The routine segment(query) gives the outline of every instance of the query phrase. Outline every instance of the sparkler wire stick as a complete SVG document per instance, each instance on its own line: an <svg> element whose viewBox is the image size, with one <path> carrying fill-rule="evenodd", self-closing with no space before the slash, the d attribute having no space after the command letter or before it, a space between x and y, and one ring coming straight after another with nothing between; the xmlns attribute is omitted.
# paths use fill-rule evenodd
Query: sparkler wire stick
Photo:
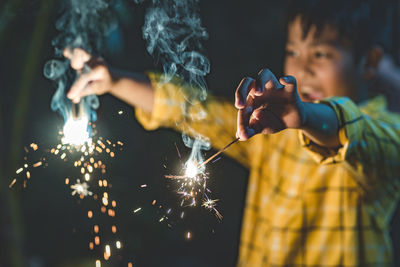
<svg viewBox="0 0 400 267"><path fill-rule="evenodd" d="M239 138L236 138L227 145L221 149L217 152L202 163L198 165L198 168L200 168L205 165L213 159L223 152L232 145L238 141L239 141Z"/></svg>
<svg viewBox="0 0 400 267"><path fill-rule="evenodd" d="M202 163L198 165L197 166L198 169L210 162L212 160L227 149L228 148L235 143L241 139L237 138L236 138L224 147L217 152ZM190 177L186 175L185 175L166 175L163 177L170 179L185 179Z"/></svg>
<svg viewBox="0 0 400 267"><path fill-rule="evenodd" d="M73 103L72 106L72 115L74 120L79 119L81 118L82 114L82 108L81 101L79 104Z"/></svg>

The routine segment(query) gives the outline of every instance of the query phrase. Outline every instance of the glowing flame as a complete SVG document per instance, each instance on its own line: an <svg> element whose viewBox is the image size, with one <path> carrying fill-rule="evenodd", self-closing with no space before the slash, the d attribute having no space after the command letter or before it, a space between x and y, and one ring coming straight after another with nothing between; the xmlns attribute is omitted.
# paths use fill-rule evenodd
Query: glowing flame
<svg viewBox="0 0 400 267"><path fill-rule="evenodd" d="M189 160L186 164L185 176L191 178L192 178L196 177L199 173L199 169L196 163L192 161Z"/></svg>
<svg viewBox="0 0 400 267"><path fill-rule="evenodd" d="M86 143L90 144L91 142L91 138L89 137L88 126L89 121L87 117L86 116L82 116L82 117L78 119L74 119L73 117L70 117L65 124L63 130L64 136L62 139L62 143L65 144L69 144L78 146L83 145Z"/></svg>

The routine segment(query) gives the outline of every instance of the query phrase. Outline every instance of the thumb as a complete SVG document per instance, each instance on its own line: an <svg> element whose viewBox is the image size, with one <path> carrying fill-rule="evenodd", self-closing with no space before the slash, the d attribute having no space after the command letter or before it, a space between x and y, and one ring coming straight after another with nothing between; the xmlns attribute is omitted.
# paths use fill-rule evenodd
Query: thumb
<svg viewBox="0 0 400 267"><path fill-rule="evenodd" d="M281 77L279 81L283 86L284 84L284 91L289 92L287 93L292 93L297 90L297 82L295 78L296 77L290 76L283 76L285 77Z"/></svg>

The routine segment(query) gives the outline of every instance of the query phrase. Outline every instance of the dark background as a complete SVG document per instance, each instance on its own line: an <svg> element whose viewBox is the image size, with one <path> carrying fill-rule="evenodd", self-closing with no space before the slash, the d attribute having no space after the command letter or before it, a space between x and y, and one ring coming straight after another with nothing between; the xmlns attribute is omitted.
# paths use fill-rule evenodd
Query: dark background
<svg viewBox="0 0 400 267"><path fill-rule="evenodd" d="M87 219L87 210L95 205L93 201L72 197L70 188L64 184L65 177L70 176L68 164L50 160L47 168L39 168L32 173L32 177L25 189L19 184L9 190L8 186L15 174L15 170L24 163L24 147L35 141L43 149L57 144L57 131L63 124L62 118L50 110L50 103L54 90L50 81L44 78L42 71L45 62L55 56L51 41L57 33L54 24L59 15L57 0L2 0L0 4L0 72L1 99L0 144L0 234L0 266L94 266L95 259L103 259L101 251L91 252L88 247L93 223ZM173 171L180 163L175 146L179 148L185 159L190 151L183 146L180 134L167 130L148 133L135 120L132 108L109 95L100 97L97 126L99 134L114 141L120 140L126 145L116 158L107 162L109 180L114 186L108 191L118 203L116 221L119 231L117 235L125 247L106 264L102 261L102 266L127 266L127 262L133 262L134 266L232 266L236 263L240 229L248 171L226 156L208 167L211 174L209 188L213 191L212 196L219 199L218 208L224 217L220 223L214 215L203 209L188 210L184 220L171 220L167 223L157 222L164 211L151 205L152 200L156 199L165 206L177 210L178 204L175 194L164 180L163 175ZM259 0L243 1L200 1L200 17L209 34L209 40L205 43L205 51L211 62L211 73L206 77L210 93L224 96L233 102L234 90L243 76L254 76L261 67L270 67L276 74L281 74L285 31L283 23L286 1L265 1ZM126 0L126 7L121 25L123 36L122 51L104 56L111 65L130 71L141 71L158 68L146 51L141 31L146 5L138 6ZM399 238L398 224L394 221L394 239ZM191 240L186 240L184 234L190 230L193 236ZM142 211L136 214L131 211L142 206ZM98 220L100 226L110 222ZM117 114L119 110L125 111L122 115ZM148 184L144 190L141 184Z"/></svg>

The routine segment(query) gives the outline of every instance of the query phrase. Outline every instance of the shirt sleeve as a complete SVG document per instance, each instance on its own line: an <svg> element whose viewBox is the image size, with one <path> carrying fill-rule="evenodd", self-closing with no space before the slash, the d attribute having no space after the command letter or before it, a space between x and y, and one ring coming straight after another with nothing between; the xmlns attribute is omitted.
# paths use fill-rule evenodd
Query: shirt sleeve
<svg viewBox="0 0 400 267"><path fill-rule="evenodd" d="M180 132L183 132L193 137L201 136L209 139L212 146L217 149L222 148L236 138L236 121L237 111L231 103L221 98L209 95L205 101L200 101L196 100L192 101L188 99L194 89L187 86L180 80L176 77L168 82L163 82L163 75L154 73L147 73L155 92L154 104L152 113L149 113L142 109L136 107L135 114L137 119L146 130L154 130L161 127L172 128ZM246 167L250 167L252 158L249 156L254 146L262 141L260 136L256 136L245 142L238 142L225 151L226 154L238 161Z"/></svg>
<svg viewBox="0 0 400 267"><path fill-rule="evenodd" d="M368 115L361 112L360 108L348 98L344 97L333 97L319 102L331 106L335 112L339 123L339 130L338 134L341 145L340 149L331 149L319 146L313 142L300 131L300 141L303 146L308 149L317 162L322 164L337 163L342 163L349 166L352 170L360 183L369 191L377 191L379 187L386 192L390 191L395 192L395 188L399 189L400 157L400 116L396 114L383 110L375 114Z"/></svg>

